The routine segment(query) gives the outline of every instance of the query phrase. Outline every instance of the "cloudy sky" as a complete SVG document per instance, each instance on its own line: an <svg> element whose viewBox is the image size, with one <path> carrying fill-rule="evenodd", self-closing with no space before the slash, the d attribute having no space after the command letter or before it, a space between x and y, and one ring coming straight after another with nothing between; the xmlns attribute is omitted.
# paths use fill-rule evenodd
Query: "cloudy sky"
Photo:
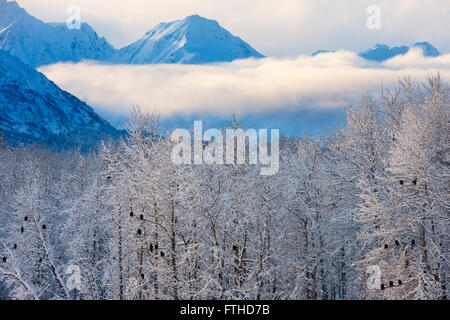
<svg viewBox="0 0 450 320"><path fill-rule="evenodd" d="M385 43L391 45L410 45L419 41L429 41L443 53L450 53L450 21L450 0L276 0L126 0L18 0L19 4L32 14L45 21L66 21L68 16L66 10L69 5L78 5L82 11L82 19L92 25L96 30L116 47L121 47L137 40L151 28L160 22L172 21L193 14L199 14L208 18L218 20L223 27L247 41L259 51L267 56L282 57L296 56L313 52L322 49L345 49L359 52L372 46L377 43ZM369 30L366 25L368 15L366 11L370 5L378 5L381 9L381 30Z"/></svg>

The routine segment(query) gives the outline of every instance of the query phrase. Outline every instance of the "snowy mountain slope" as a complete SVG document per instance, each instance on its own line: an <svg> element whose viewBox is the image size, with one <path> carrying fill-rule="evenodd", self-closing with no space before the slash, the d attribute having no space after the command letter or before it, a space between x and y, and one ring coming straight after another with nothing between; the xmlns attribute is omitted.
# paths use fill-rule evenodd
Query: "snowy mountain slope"
<svg viewBox="0 0 450 320"><path fill-rule="evenodd" d="M314 56L325 53L333 53L336 51L330 50L319 50L317 51L313 53L312 52L312 56Z"/></svg>
<svg viewBox="0 0 450 320"><path fill-rule="evenodd" d="M406 46L394 47L390 47L386 45L382 44L378 44L371 48L361 53L358 55L366 59L375 61L382 62L396 56L405 54L412 48L418 48L422 49L424 56L430 56L435 57L440 55L439 51L428 42L419 42L410 47Z"/></svg>
<svg viewBox="0 0 450 320"><path fill-rule="evenodd" d="M359 53L359 56L368 60L371 60L381 62L385 61L396 56L406 54L410 49L414 48L418 48L422 50L424 56L429 57L436 57L441 55L439 51L433 46L428 42L418 42L410 47L406 46L390 47L384 44L377 44L373 47L363 52ZM314 56L324 53L331 53L336 51L324 50L318 50L311 55Z"/></svg>
<svg viewBox="0 0 450 320"><path fill-rule="evenodd" d="M107 133L114 133L115 129L110 124L95 113L92 108L72 95L62 90L44 76L17 58L0 49L0 129L9 140L24 141L41 141L54 134L63 134L79 130L95 130Z"/></svg>
<svg viewBox="0 0 450 320"><path fill-rule="evenodd" d="M415 44L414 43L413 47L420 48L422 49L424 56L435 57L440 56L441 54L437 49L428 42L419 42Z"/></svg>
<svg viewBox="0 0 450 320"><path fill-rule="evenodd" d="M7 51L34 67L57 62L71 61L76 62L86 59L104 60L109 59L114 52L114 48L103 38L99 38L95 31L87 24L83 23L80 30L67 28L66 23L46 23L31 16L14 1L0 0L0 49Z"/></svg>
<svg viewBox="0 0 450 320"><path fill-rule="evenodd" d="M184 19L166 23L161 23L147 33L143 38L132 44L119 50L113 58L112 62L127 64L166 63L197 64L216 62L223 62L252 57L259 58L263 56L242 40L221 27L217 21L206 19L195 14Z"/></svg>

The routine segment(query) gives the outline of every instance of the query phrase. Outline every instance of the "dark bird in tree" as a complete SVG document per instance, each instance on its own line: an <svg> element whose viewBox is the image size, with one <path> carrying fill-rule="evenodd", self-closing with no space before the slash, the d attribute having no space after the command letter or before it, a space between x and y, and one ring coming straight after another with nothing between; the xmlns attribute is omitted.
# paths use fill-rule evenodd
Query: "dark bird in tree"
<svg viewBox="0 0 450 320"><path fill-rule="evenodd" d="M24 233L24 227L22 225L21 229L21 233Z"/></svg>
<svg viewBox="0 0 450 320"><path fill-rule="evenodd" d="M2 263L6 263L7 259L6 257L3 257L2 261L4 262Z"/></svg>
<svg viewBox="0 0 450 320"><path fill-rule="evenodd" d="M28 221L28 217L26 215L24 218L24 221Z"/></svg>
<svg viewBox="0 0 450 320"><path fill-rule="evenodd" d="M394 282L392 281L390 281L389 284L390 287L393 287L394 286Z"/></svg>
<svg viewBox="0 0 450 320"><path fill-rule="evenodd" d="M384 249L388 249L388 245L386 243L384 246Z"/></svg>
<svg viewBox="0 0 450 320"><path fill-rule="evenodd" d="M412 239L411 241L411 245L414 246L415 244L415 239Z"/></svg>
<svg viewBox="0 0 450 320"><path fill-rule="evenodd" d="M17 244L14 244L14 247L13 247L15 251L17 248Z"/></svg>
<svg viewBox="0 0 450 320"><path fill-rule="evenodd" d="M46 226L45 223L42 227L43 230L46 230Z"/></svg>
<svg viewBox="0 0 450 320"><path fill-rule="evenodd" d="M140 229L138 229L137 234L140 236L142 234L142 230Z"/></svg>
<svg viewBox="0 0 450 320"><path fill-rule="evenodd" d="M144 220L144 215L141 214L140 216L140 220Z"/></svg>
<svg viewBox="0 0 450 320"><path fill-rule="evenodd" d="M141 278L144 279L145 279L145 275L143 274L141 274Z"/></svg>
<svg viewBox="0 0 450 320"><path fill-rule="evenodd" d="M155 250L158 250L158 246L159 247L157 243L155 245Z"/></svg>
<svg viewBox="0 0 450 320"><path fill-rule="evenodd" d="M395 240L396 247L397 246L399 246L400 245L398 240Z"/></svg>
<svg viewBox="0 0 450 320"><path fill-rule="evenodd" d="M381 290L384 290L385 289L385 285L383 284L381 284Z"/></svg>
<svg viewBox="0 0 450 320"><path fill-rule="evenodd" d="M163 252L161 252L161 257L165 257L165 253Z"/></svg>
<svg viewBox="0 0 450 320"><path fill-rule="evenodd" d="M400 185L403 185L405 183L403 182L405 181L401 180L399 181Z"/></svg>
<svg viewBox="0 0 450 320"><path fill-rule="evenodd" d="M237 246L235 245L233 245L233 251L237 251Z"/></svg>
<svg viewBox="0 0 450 320"><path fill-rule="evenodd" d="M402 281L400 280L398 280L398 284L401 285L402 285Z"/></svg>
<svg viewBox="0 0 450 320"><path fill-rule="evenodd" d="M134 213L132 212L130 212L130 217L133 217L134 215Z"/></svg>
<svg viewBox="0 0 450 320"><path fill-rule="evenodd" d="M150 244L150 252L152 252L153 254L154 249L153 244Z"/></svg>
<svg viewBox="0 0 450 320"><path fill-rule="evenodd" d="M414 185L417 185L417 179L416 179L412 181Z"/></svg>

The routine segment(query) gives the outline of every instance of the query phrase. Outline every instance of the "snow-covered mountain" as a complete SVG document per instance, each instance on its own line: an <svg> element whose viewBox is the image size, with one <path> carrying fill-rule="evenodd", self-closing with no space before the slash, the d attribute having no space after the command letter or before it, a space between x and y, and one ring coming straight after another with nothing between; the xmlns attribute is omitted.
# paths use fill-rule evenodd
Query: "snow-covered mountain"
<svg viewBox="0 0 450 320"><path fill-rule="evenodd" d="M312 52L312 56L314 56L325 53L333 53L336 51L330 50L319 50L317 51L313 53Z"/></svg>
<svg viewBox="0 0 450 320"><path fill-rule="evenodd" d="M112 61L117 63L130 64L167 63L197 64L217 62L223 62L252 57L259 58L264 57L245 42L238 37L233 36L230 32L221 27L217 21L204 18L197 15L192 15L184 19L166 23L161 23L151 30L142 38L136 42L119 50Z"/></svg>
<svg viewBox="0 0 450 320"><path fill-rule="evenodd" d="M439 51L433 46L428 42L418 42L410 47L406 46L390 47L384 44L377 44L373 47L363 52L359 53L359 56L364 58L370 60L381 62L385 61L396 56L401 55L408 53L410 49L414 48L418 48L422 50L424 56L431 57L436 57L441 55ZM331 53L336 51L328 50L318 50L311 55L314 56L324 53Z"/></svg>
<svg viewBox="0 0 450 320"><path fill-rule="evenodd" d="M94 130L112 134L116 131L110 124L95 113L92 108L72 95L62 90L43 75L17 58L4 51L0 50L0 129L9 140L22 141L43 141L51 135L64 134L80 130Z"/></svg>
<svg viewBox="0 0 450 320"><path fill-rule="evenodd" d="M413 47L420 48L422 49L424 56L435 57L440 56L441 54L437 49L428 42L424 41L426 42L419 42L413 45Z"/></svg>
<svg viewBox="0 0 450 320"><path fill-rule="evenodd" d="M114 48L103 38L98 37L96 33L88 24L84 23L81 25L81 29L68 29L65 23L46 23L30 15L14 1L0 0L0 49L7 51L34 67L57 62L71 61L76 62L85 59L105 60L110 58L114 52Z"/></svg>
<svg viewBox="0 0 450 320"><path fill-rule="evenodd" d="M375 61L382 62L396 56L406 54L410 49L414 48L418 48L422 49L424 56L428 56L435 57L440 55L439 51L428 42L419 42L410 47L406 46L394 47L390 47L384 44L378 44L358 55L366 59Z"/></svg>
<svg viewBox="0 0 450 320"><path fill-rule="evenodd" d="M100 38L92 28L86 23L81 23L81 29L68 29L65 23L46 23L30 15L14 1L0 0L0 50L4 50L18 57L23 61L34 67L52 63L69 61L76 62L87 59L127 64L172 63L195 64L232 61L238 59L253 57L259 58L264 57L245 42L221 27L217 21L211 20L195 15L190 16L184 19L167 23L161 23L147 33L143 38L132 44L119 50L115 50L104 38Z"/></svg>

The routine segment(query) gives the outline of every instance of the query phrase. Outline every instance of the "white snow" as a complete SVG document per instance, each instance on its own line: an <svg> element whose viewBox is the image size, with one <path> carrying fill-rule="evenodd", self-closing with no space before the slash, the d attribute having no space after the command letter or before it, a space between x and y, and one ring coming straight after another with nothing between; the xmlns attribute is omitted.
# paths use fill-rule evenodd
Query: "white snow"
<svg viewBox="0 0 450 320"><path fill-rule="evenodd" d="M161 23L145 34L143 38L132 44L119 50L111 61L118 63L131 64L170 63L196 64L231 61L238 59L253 57L259 58L263 56L242 40L221 27L217 21L206 19L195 14L184 19L166 23Z"/></svg>
<svg viewBox="0 0 450 320"><path fill-rule="evenodd" d="M13 134L24 133L25 137L17 137L34 140L40 140L51 134L66 133L81 129L114 130L109 124L95 113L93 109L75 97L59 88L42 74L22 62L18 58L0 50L0 111L0 130Z"/></svg>
<svg viewBox="0 0 450 320"><path fill-rule="evenodd" d="M99 38L95 31L88 25L83 23L80 30L70 29L63 23L46 23L31 16L14 1L8 2L4 0L0 0L0 49L7 51L34 67L57 62L71 61L76 62L86 59L106 60L114 53L114 48L103 38Z"/></svg>

